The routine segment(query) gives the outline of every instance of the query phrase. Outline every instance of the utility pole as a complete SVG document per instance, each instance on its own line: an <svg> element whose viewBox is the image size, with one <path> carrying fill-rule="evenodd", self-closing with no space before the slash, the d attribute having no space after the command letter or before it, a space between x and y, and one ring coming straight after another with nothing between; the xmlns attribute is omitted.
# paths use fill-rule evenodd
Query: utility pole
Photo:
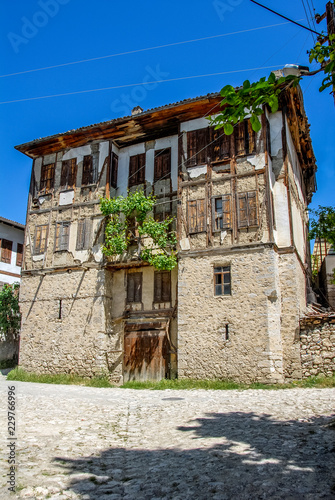
<svg viewBox="0 0 335 500"><path fill-rule="evenodd" d="M334 5L330 0L326 5L326 11L322 16L318 15L314 16L318 25L322 20L326 18L327 22L327 27L328 37L330 36L328 35L335 35L335 9ZM334 105L335 103L335 85L333 85L333 91ZM328 40L329 45L330 43L329 38Z"/></svg>

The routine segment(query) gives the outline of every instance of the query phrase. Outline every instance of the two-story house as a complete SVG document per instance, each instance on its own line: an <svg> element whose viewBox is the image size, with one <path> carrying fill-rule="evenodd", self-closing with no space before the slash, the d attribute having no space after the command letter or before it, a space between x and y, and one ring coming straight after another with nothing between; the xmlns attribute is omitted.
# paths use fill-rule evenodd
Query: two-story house
<svg viewBox="0 0 335 500"><path fill-rule="evenodd" d="M274 113L264 110L262 131L254 133L248 120L236 126L231 137L213 128L207 117L220 112L220 94L211 94L144 111L138 108L129 116L40 139L16 147L33 160L26 232L26 248L20 296L22 319L20 365L27 370L42 373L66 372L89 376L107 372L114 381L157 379L166 377L221 378L245 381L279 382L302 377L299 344L299 319L306 306L309 253L306 207L315 189L315 162L300 88L282 91L280 111ZM163 220L167 214L176 216L178 264L172 271L158 271L131 255L111 259L103 257L104 220L99 209L99 197L115 197L138 188L157 197L154 213L155 220Z"/></svg>

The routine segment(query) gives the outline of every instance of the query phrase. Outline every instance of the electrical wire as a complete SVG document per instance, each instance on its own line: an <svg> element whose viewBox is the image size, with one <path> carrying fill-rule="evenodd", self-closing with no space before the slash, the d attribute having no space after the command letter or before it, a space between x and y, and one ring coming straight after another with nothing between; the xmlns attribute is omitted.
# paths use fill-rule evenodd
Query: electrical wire
<svg viewBox="0 0 335 500"><path fill-rule="evenodd" d="M311 32L312 40L313 38L313 43L315 43L315 35L316 34L312 33L312 30L309 18L305 4L305 1L303 0L301 0L305 13L307 22Z"/></svg>
<svg viewBox="0 0 335 500"><path fill-rule="evenodd" d="M212 39L234 35L265 29L281 26L291 23L289 22L284 22L286 23L281 23L242 30L234 32L216 35L195 39L185 41L175 42L158 46L148 47L150 48L137 49L120 53L113 54L86 59L45 67L28 70L19 72L2 75L0 75L0 78L2 78L24 74L52 69L67 66L100 60L109 58L122 56L169 47L197 42ZM303 20L299 19L298 21Z"/></svg>
<svg viewBox="0 0 335 500"><path fill-rule="evenodd" d="M277 68L285 65L281 64L256 68L235 70L215 73L174 78L162 80L158 80L142 83L144 82L114 86L103 88L91 89L50 95L34 97L5 101L0 102L0 105L21 102L37 100L58 97L73 95L110 90L131 87L139 86L143 86L156 83L162 83L200 78L207 77L238 73L254 71L266 69Z"/></svg>

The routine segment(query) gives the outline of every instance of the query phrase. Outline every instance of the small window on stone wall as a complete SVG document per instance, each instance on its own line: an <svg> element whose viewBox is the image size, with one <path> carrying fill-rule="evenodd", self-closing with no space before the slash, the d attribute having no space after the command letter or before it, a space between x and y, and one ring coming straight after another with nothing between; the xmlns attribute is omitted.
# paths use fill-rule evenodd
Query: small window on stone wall
<svg viewBox="0 0 335 500"><path fill-rule="evenodd" d="M69 244L70 226L70 222L60 222L56 224L55 246L55 251L63 251L68 250Z"/></svg>
<svg viewBox="0 0 335 500"><path fill-rule="evenodd" d="M214 295L216 296L231 295L231 270L230 266L223 266L221 267L214 267Z"/></svg>
<svg viewBox="0 0 335 500"><path fill-rule="evenodd" d="M133 273L129 273L127 276L127 304L132 303L141 302L142 300L142 272L137 272Z"/></svg>

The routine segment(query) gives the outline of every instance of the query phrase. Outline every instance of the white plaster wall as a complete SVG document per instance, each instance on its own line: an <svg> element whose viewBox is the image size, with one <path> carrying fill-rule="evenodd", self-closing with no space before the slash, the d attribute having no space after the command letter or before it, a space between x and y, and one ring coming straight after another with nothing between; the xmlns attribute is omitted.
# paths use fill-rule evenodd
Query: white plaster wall
<svg viewBox="0 0 335 500"><path fill-rule="evenodd" d="M302 188L302 182L303 184L301 168L296 151L294 146L293 141L288 124L286 119L285 125L289 155L290 160L290 164L292 169L295 182L297 188L300 201L305 205L305 199L303 195Z"/></svg>
<svg viewBox="0 0 335 500"><path fill-rule="evenodd" d="M293 229L294 243L296 247L298 253L303 262L305 262L306 248L306 244L305 225L302 219L300 211L294 199L290 198L292 199L292 223Z"/></svg>
<svg viewBox="0 0 335 500"><path fill-rule="evenodd" d="M273 191L274 203L275 218L276 224L276 230L274 230L274 237L276 244L280 247L287 247L291 245L290 230L289 213L288 206L287 191L286 187L283 182L277 181L274 185L272 191Z"/></svg>
<svg viewBox="0 0 335 500"><path fill-rule="evenodd" d="M279 111L275 113L267 114L267 117L269 121L270 126L271 146L271 152L272 156L277 156L279 152L283 147L282 142L282 128L283 126L282 113Z"/></svg>
<svg viewBox="0 0 335 500"><path fill-rule="evenodd" d="M205 128L210 126L210 121L206 118L202 117L204 118L200 118L193 120L188 121L180 123L180 131L183 132L187 132L200 129Z"/></svg>
<svg viewBox="0 0 335 500"><path fill-rule="evenodd" d="M16 277L9 276L1 273L1 271L4 271L20 275L21 271L21 267L16 265L17 251L17 243L24 244L24 231L18 228L12 227L7 225L0 222L0 238L6 239L13 242L11 258L11 264L0 262L0 281L11 284L15 283L20 281L20 278Z"/></svg>
<svg viewBox="0 0 335 500"><path fill-rule="evenodd" d="M92 154L91 145L87 145L76 148L72 148L63 155L62 160L66 160L76 158L77 164L83 161L83 157ZM99 154L98 173L100 173L104 162L109 153L109 141L104 141L99 143Z"/></svg>

